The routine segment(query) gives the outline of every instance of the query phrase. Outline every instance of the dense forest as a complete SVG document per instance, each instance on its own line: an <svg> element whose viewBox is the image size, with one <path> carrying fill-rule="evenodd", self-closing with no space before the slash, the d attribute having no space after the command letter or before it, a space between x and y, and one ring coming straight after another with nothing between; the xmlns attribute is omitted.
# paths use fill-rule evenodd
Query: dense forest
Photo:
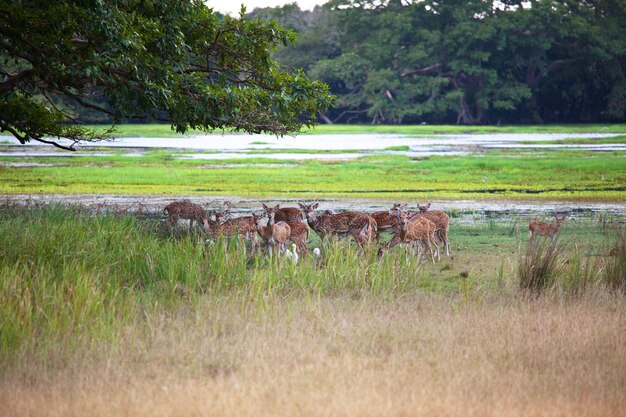
<svg viewBox="0 0 626 417"><path fill-rule="evenodd" d="M594 122L625 121L626 115L626 1L622 0L370 0L333 0L311 11L303 11L295 4L275 8L255 9L247 17L274 20L296 32L299 42L276 52L276 59L285 66L303 68L310 77L326 82L336 97L335 106L320 118L329 123L367 123L402 124L431 123L482 124Z"/></svg>
<svg viewBox="0 0 626 417"><path fill-rule="evenodd" d="M626 0L333 0L311 11L301 10L295 3L280 7L257 9L248 12L244 18L274 21L296 33L298 41L273 52L274 58L285 67L302 68L310 78L325 82L336 97L333 107L319 116L320 121L328 123L397 124L494 124L620 122L626 120ZM78 108L82 122L106 122L107 115Z"/></svg>

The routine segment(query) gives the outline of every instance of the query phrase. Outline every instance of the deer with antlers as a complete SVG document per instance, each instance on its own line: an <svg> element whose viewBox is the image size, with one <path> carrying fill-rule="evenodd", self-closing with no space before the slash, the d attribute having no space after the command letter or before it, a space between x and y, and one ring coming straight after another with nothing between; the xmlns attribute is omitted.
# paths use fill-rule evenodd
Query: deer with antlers
<svg viewBox="0 0 626 417"><path fill-rule="evenodd" d="M401 209L395 210L398 225L396 233L389 243L387 249L388 250L400 243L407 244L413 244L417 246L418 263L421 259L422 253L422 245L427 248L434 264L435 261L432 249L434 245L437 258L440 261L439 251L439 247L435 239L435 232L436 226L434 222L420 214L414 213L412 215L401 210ZM383 252L382 248L379 248L379 257Z"/></svg>
<svg viewBox="0 0 626 417"><path fill-rule="evenodd" d="M189 232L192 232L194 222L201 225L207 220L208 214L202 206L188 201L177 201L169 204L163 209L163 213L167 216L167 223L171 229L180 219L185 219L189 220Z"/></svg>
<svg viewBox="0 0 626 417"><path fill-rule="evenodd" d="M361 248L365 250L365 246L373 239L377 231L377 225L375 220L370 216L366 214L354 211L343 212L336 214L326 214L316 215L314 211L319 207L319 203L315 202L309 205L305 203L299 203L300 208L304 211L309 226L323 239L328 236L350 234Z"/></svg>
<svg viewBox="0 0 626 417"><path fill-rule="evenodd" d="M272 257L273 248L276 247L277 251L277 256L280 256L280 253L286 249L286 244L289 238L290 232L290 226L285 222L280 222L265 226L262 225L262 220L263 216L258 216L254 213L251 214L255 222L256 229L258 233L267 244L270 256Z"/></svg>
<svg viewBox="0 0 626 417"><path fill-rule="evenodd" d="M288 239L297 246L297 249L301 255L306 256L307 250L308 249L307 245L310 234L310 228L304 223L298 220L296 221L285 221L290 227L290 234ZM263 203L263 207L267 215L268 219L267 225L269 226L279 222L276 218L277 214L282 210L278 204L274 207L269 207ZM302 214L298 208L297 210Z"/></svg>
<svg viewBox="0 0 626 417"><path fill-rule="evenodd" d="M446 256L450 256L449 247L449 241L448 237L449 229L449 216L442 211L437 210L429 211L431 204L429 203L423 206L417 205L420 214L424 217L432 221L436 226L435 236L436 236L440 243L443 243L445 248Z"/></svg>
<svg viewBox="0 0 626 417"><path fill-rule="evenodd" d="M537 235L542 236L549 237L554 239L562 223L567 219L564 215L560 217L555 214L556 223L552 224L537 220L532 220L529 224L529 239L534 240Z"/></svg>

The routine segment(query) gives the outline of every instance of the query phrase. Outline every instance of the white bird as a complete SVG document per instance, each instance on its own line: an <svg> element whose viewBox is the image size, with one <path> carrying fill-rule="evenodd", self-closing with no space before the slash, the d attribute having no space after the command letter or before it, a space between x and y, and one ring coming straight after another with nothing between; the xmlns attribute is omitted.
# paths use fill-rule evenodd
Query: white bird
<svg viewBox="0 0 626 417"><path fill-rule="evenodd" d="M313 249L313 253L316 258L318 258L322 255L321 254L320 248L317 247Z"/></svg>
<svg viewBox="0 0 626 417"><path fill-rule="evenodd" d="M294 264L297 264L299 259L299 256L297 252L297 245L294 243L292 243L293 256L293 260Z"/></svg>

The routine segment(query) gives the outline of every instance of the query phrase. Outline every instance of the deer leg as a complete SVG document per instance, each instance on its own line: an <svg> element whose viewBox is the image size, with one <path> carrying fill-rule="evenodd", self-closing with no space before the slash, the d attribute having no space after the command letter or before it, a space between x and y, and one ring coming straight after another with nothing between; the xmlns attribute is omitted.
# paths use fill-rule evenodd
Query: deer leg
<svg viewBox="0 0 626 417"><path fill-rule="evenodd" d="M440 249L439 245L435 240L433 237L432 242L432 243L435 247L435 251L437 258L438 261L440 261ZM433 259L433 264L434 262L434 257ZM429 243L429 247L430 249L430 245Z"/></svg>
<svg viewBox="0 0 626 417"><path fill-rule="evenodd" d="M447 230L443 230L441 234L445 243L446 247L446 256L450 256L450 242L448 239L448 232Z"/></svg>
<svg viewBox="0 0 626 417"><path fill-rule="evenodd" d="M423 242L427 249L431 257L432 262L435 263L435 262L431 245L431 242L434 242L434 238L431 238L427 237L427 238L423 240Z"/></svg>
<svg viewBox="0 0 626 417"><path fill-rule="evenodd" d="M422 245L419 239L415 241L416 251L417 263L419 266L419 262L420 263L423 251Z"/></svg>

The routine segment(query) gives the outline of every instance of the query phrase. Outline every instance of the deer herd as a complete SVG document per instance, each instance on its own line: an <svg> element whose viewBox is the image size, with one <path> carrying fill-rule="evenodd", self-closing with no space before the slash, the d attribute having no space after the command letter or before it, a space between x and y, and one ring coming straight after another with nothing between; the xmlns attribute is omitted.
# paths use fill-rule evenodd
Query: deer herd
<svg viewBox="0 0 626 417"><path fill-rule="evenodd" d="M251 242L252 250L257 251L264 243L271 257L275 252L278 257L282 253L298 262L299 254L306 257L311 228L322 240L335 236L351 236L364 253L373 243L377 244L379 257L398 244L415 248L418 262L424 252L428 252L433 263L440 258L440 249L445 250L445 255L450 256L449 229L449 216L441 210L430 210L431 204L417 205L416 210L408 209L405 204L394 204L389 210L377 211L370 214L357 211L347 211L335 214L331 209L318 214L319 203L298 203L298 207L286 207L262 205L264 211L260 214L230 218L233 206L227 201L223 210L206 210L200 205L187 201L177 201L167 205L163 211L170 229L181 219L189 220L190 233L193 229L194 223L201 225L211 240L220 236L243 239ZM538 236L554 237L565 218L556 216L556 224L549 224L535 219L528 224L531 243ZM382 245L380 235L386 232L392 233L391 239ZM321 253L319 248L314 248L314 256L319 257ZM291 251L286 247L291 243Z"/></svg>

